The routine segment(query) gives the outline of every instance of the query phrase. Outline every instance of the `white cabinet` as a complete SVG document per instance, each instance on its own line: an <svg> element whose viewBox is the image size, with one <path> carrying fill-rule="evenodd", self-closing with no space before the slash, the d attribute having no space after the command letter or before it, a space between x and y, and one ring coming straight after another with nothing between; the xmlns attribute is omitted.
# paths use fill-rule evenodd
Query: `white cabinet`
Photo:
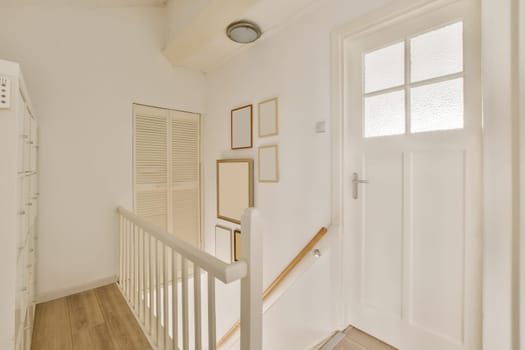
<svg viewBox="0 0 525 350"><path fill-rule="evenodd" d="M38 175L38 125L33 113L19 65L12 62L0 60L0 262L0 349L30 350L35 308L34 300L35 282L34 276L37 231Z"/></svg>

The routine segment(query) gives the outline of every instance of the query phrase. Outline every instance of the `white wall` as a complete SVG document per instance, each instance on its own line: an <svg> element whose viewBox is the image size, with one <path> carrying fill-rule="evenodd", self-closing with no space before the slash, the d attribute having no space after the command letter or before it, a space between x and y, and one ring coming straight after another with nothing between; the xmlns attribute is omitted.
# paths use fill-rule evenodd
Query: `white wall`
<svg viewBox="0 0 525 350"><path fill-rule="evenodd" d="M117 205L132 206L132 177L131 103L136 102L197 112L203 112L205 81L201 75L182 69L173 69L161 54L161 46L164 23L163 8L133 8L100 9L80 8L73 9L53 8L0 9L0 58L21 62L35 110L40 120L41 185L39 259L37 280L39 297L48 298L100 281L111 279L116 273L117 255L117 220L115 209Z"/></svg>
<svg viewBox="0 0 525 350"><path fill-rule="evenodd" d="M256 157L256 148L249 151L229 151L229 112L231 108L248 103L255 103L277 95L280 100L280 135L273 139L255 139L255 145L278 142L280 147L281 180L279 184L255 184L256 204L262 211L266 224L264 244L264 285L268 284L321 225L326 225L330 217L330 134L314 134L314 122L329 119L329 30L364 13L364 6L379 6L387 1L364 2L331 0L319 4L280 33L261 42L209 76L209 99L205 130L205 188L207 199L205 210L205 226L207 242L212 242L213 226L218 222L215 217L215 159L234 157ZM484 93L485 199L483 337L484 349L516 349L520 332L518 328L517 233L517 146L515 84L515 41L516 0L501 1L483 0L483 67ZM333 293L338 284L337 256L329 256L329 264L320 264L292 289L290 293L265 316L265 349L303 349L324 332L341 326L341 310L328 303L320 304L319 300L332 300L336 304L340 302ZM522 263L522 286L525 286L525 263ZM522 175L525 150L522 142ZM522 288L522 311L525 296ZM521 46L525 34L522 27ZM522 321L522 335L525 330Z"/></svg>
<svg viewBox="0 0 525 350"><path fill-rule="evenodd" d="M213 251L214 225L218 223L232 227L233 225L216 219L215 161L219 159L249 157L257 160L257 146L278 143L280 162L280 183L272 184L255 182L255 205L261 210L264 224L264 287L270 283L313 236L319 228L330 224L331 210L331 133L315 134L316 121L326 121L329 131L330 105L330 32L338 26L386 2L381 0L367 1L330 0L316 2L299 18L288 24L284 30L266 38L221 68L209 74L208 106L204 126L204 183L205 189L204 226L208 251ZM265 315L264 348L274 350L285 349L289 350L309 348L338 327L342 327L342 305L335 299L340 279L336 248L324 254L318 264L292 288L290 292ZM230 151L230 109L249 103L254 104L254 148L247 151ZM279 137L258 139L257 134L257 103L273 96L279 97Z"/></svg>

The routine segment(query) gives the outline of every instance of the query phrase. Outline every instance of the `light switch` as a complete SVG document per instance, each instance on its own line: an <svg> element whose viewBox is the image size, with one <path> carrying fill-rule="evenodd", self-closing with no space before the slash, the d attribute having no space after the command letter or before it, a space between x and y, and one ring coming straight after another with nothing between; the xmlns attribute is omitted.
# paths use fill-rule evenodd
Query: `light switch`
<svg viewBox="0 0 525 350"><path fill-rule="evenodd" d="M326 121L317 121L315 127L316 133L325 133L326 131Z"/></svg>
<svg viewBox="0 0 525 350"><path fill-rule="evenodd" d="M10 83L11 83L9 79L5 77L0 77L0 109L6 109L10 108L10 93L11 95Z"/></svg>

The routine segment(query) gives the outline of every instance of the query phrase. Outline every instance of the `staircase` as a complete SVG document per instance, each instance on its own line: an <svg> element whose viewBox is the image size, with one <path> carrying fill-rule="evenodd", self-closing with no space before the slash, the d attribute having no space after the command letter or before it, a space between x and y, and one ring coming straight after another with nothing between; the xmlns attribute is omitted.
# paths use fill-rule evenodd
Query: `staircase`
<svg viewBox="0 0 525 350"><path fill-rule="evenodd" d="M158 228L124 208L117 208L120 215L120 270L118 286L139 324L153 347L160 350L176 349L185 350L222 350L239 349L262 350L262 317L265 311L271 308L301 275L309 269L321 255L321 251L330 243L322 239L329 230L323 227L266 289L262 292L262 261L260 225L256 209L247 209L241 221L242 236L241 261L227 264ZM216 300L216 279L227 285L240 280L241 288L240 294L241 318L222 336L217 334L217 303L232 301Z"/></svg>
<svg viewBox="0 0 525 350"><path fill-rule="evenodd" d="M228 285L239 280L241 285L240 302L241 318L240 341L241 349L262 350L262 247L259 217L257 210L252 208L246 210L241 220L243 236L241 250L241 261L227 264L151 224L133 213L123 208L118 208L120 219L120 268L118 287L147 338L155 349L164 350L200 350L204 349L213 350L217 349L216 320L216 279Z"/></svg>

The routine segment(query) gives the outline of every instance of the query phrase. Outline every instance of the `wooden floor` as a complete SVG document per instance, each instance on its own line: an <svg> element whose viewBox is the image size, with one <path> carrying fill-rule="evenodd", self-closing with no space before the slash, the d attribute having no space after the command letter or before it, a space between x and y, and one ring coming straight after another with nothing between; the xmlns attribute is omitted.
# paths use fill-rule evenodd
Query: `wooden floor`
<svg viewBox="0 0 525 350"><path fill-rule="evenodd" d="M60 299L37 305L33 335L32 350L92 350L96 349L110 350L114 349L141 350L152 349L116 285L110 285Z"/></svg>
<svg viewBox="0 0 525 350"><path fill-rule="evenodd" d="M350 327L345 330L345 338L336 346L334 350L398 350L393 347L353 327Z"/></svg>

